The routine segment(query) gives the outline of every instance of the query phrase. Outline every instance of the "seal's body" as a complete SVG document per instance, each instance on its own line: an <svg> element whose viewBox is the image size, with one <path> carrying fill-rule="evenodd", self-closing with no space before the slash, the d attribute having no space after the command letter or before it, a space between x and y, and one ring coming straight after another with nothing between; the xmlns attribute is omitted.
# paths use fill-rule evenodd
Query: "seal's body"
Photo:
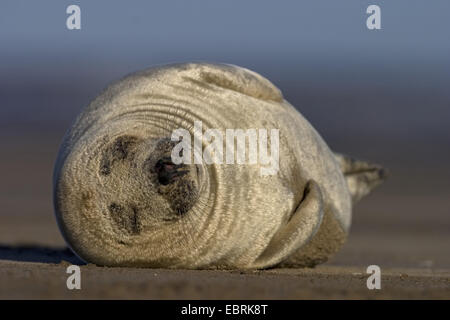
<svg viewBox="0 0 450 320"><path fill-rule="evenodd" d="M54 183L54 201L57 220L66 241L82 259L101 265L183 268L264 268L281 264L285 266L311 266L324 261L342 245L350 228L352 204L382 180L383 172L380 168L333 153L304 117L283 99L281 92L265 78L249 70L229 65L199 64L178 64L151 69L131 75L110 86L85 109L65 137L55 166ZM279 168L275 175L260 175L263 164L229 164L223 163L175 164L169 160L175 143L170 139L174 130L182 128L193 134L195 121L201 121L204 131L210 129L279 129Z"/></svg>

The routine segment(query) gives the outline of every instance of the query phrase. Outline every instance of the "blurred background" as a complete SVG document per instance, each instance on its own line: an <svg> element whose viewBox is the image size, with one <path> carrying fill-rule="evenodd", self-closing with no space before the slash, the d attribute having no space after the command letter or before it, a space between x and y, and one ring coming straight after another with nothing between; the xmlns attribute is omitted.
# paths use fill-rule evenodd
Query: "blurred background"
<svg viewBox="0 0 450 320"><path fill-rule="evenodd" d="M450 268L450 59L450 2L444 0L348 1L255 1L107 1L3 1L0 8L0 259L39 260L39 255L32 257L11 254L16 246L55 248L64 246L53 216L52 197L52 169L62 137L78 113L108 84L132 72L158 64L188 61L225 62L249 68L267 77L283 91L285 97L312 123L332 149L381 164L390 170L390 179L370 196L355 207L353 225L348 243L329 264L361 266L376 264L385 267L440 269ZM81 30L68 30L66 9L71 3L81 7ZM381 30L368 30L366 9L372 3L381 7Z"/></svg>

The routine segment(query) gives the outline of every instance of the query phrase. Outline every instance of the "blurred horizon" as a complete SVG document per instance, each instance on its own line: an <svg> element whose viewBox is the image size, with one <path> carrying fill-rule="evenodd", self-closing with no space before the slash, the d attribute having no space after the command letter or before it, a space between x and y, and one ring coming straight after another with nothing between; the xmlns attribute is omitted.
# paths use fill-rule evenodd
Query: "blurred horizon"
<svg viewBox="0 0 450 320"><path fill-rule="evenodd" d="M113 3L105 1L53 1L36 2L18 1L2 1L0 13L0 94L1 101L0 124L2 134L18 134L25 130L60 131L69 126L79 112L106 86L130 73L156 65L177 62L203 61L235 64L256 71L270 80L281 89L285 97L327 138L341 135L382 136L394 139L445 139L450 133L446 120L450 117L450 43L449 39L450 19L445 18L450 9L450 1L434 1L432 7L427 1L376 1L381 9L381 30L370 31L365 26L367 6L373 1L287 1L280 3L269 1L228 2L194 1L131 1L126 3ZM81 30L67 30L65 23L68 16L65 11L71 3L81 7Z"/></svg>

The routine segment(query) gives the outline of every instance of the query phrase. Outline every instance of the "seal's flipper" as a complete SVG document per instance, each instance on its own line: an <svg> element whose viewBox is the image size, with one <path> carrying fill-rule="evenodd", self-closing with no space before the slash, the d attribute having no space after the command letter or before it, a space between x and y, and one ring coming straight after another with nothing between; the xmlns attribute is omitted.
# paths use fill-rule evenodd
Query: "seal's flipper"
<svg viewBox="0 0 450 320"><path fill-rule="evenodd" d="M304 195L302 200L287 223L278 230L273 237L265 250L255 261L252 265L253 268L265 268L273 266L279 263L285 259L308 242L318 230L323 218L323 198L318 184L313 180L309 180L305 188Z"/></svg>
<svg viewBox="0 0 450 320"><path fill-rule="evenodd" d="M355 203L368 194L386 179L388 171L379 165L358 160L335 152L335 156L340 166L346 180L352 198L352 202Z"/></svg>

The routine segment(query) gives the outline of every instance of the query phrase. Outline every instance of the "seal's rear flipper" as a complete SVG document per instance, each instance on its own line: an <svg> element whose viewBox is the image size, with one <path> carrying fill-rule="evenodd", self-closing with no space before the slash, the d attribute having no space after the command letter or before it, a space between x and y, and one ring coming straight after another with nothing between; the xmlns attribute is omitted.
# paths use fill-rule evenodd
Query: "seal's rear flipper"
<svg viewBox="0 0 450 320"><path fill-rule="evenodd" d="M294 211L288 222L277 231L264 251L254 262L250 267L258 269L270 267L279 263L303 246L308 243L318 230L324 216L322 194L319 185L313 180L309 180L306 185L302 201Z"/></svg>
<svg viewBox="0 0 450 320"><path fill-rule="evenodd" d="M388 171L379 165L354 159L348 156L337 153L334 154L340 166L346 180L352 198L352 202L355 203L368 194L386 179Z"/></svg>

